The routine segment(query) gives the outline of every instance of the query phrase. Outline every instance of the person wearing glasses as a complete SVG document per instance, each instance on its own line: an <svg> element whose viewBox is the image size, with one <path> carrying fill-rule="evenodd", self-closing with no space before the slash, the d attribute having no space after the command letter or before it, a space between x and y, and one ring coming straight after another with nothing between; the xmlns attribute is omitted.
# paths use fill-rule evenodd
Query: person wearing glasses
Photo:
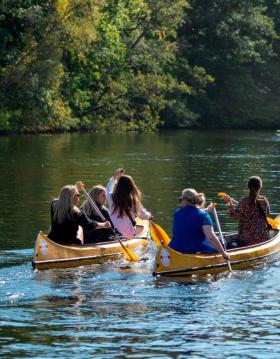
<svg viewBox="0 0 280 359"><path fill-rule="evenodd" d="M110 221L102 222L104 223L89 219L87 215L79 210L78 206L80 194L79 193L80 186L78 182L76 185L67 185L62 188L58 199L53 200L51 204L51 228L48 237L52 240L60 244L66 245L75 244L83 244L83 231L84 229L88 230L100 228L110 228L111 226Z"/></svg>
<svg viewBox="0 0 280 359"><path fill-rule="evenodd" d="M220 243L219 240L215 234L213 228L213 223L208 213L212 210L212 205L208 206L206 210L204 209L205 197L203 193L198 193L195 189L187 188L182 191L182 195L179 199L181 203L181 208L176 210L173 221L173 235L169 247L178 252L183 253L213 253L218 252L227 260L229 260L229 256Z"/></svg>

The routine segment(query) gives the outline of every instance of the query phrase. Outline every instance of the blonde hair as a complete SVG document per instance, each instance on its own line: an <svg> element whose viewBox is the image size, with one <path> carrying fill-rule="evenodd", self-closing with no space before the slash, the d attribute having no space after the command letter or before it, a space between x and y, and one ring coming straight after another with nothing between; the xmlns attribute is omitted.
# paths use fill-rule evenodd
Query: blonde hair
<svg viewBox="0 0 280 359"><path fill-rule="evenodd" d="M191 204L198 206L199 208L203 208L205 203L205 197L204 193L198 193L196 190L191 188L187 188L182 191L182 196L179 198L188 200Z"/></svg>
<svg viewBox="0 0 280 359"><path fill-rule="evenodd" d="M105 191L105 187L104 187L101 185L97 185L93 187L92 188L89 193L89 195L93 201L97 204L98 204L98 198L101 192ZM97 215L98 217L98 214L89 201L90 200L86 200L83 204L83 207L84 211L88 217L93 217L91 216Z"/></svg>
<svg viewBox="0 0 280 359"><path fill-rule="evenodd" d="M53 206L53 218L54 222L61 223L67 218L70 219L72 218L74 212L79 213L79 209L75 206L73 204L72 198L75 193L79 194L78 193L77 187L73 185L66 185L61 189L59 197L54 203Z"/></svg>

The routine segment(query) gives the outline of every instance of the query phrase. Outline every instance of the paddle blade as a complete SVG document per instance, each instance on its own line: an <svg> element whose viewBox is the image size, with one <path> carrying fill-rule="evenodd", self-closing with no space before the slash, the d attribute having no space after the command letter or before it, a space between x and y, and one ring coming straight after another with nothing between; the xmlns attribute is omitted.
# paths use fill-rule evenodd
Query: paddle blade
<svg viewBox="0 0 280 359"><path fill-rule="evenodd" d="M276 216L274 220L278 222L280 225L280 214Z"/></svg>
<svg viewBox="0 0 280 359"><path fill-rule="evenodd" d="M84 187L84 183L81 181L77 181L76 184L77 189L80 190L85 190Z"/></svg>
<svg viewBox="0 0 280 359"><path fill-rule="evenodd" d="M280 223L276 220L269 217L267 217L267 222L271 225L272 229L280 229Z"/></svg>
<svg viewBox="0 0 280 359"><path fill-rule="evenodd" d="M157 224L153 222L150 222L150 232L152 237L154 241L157 246L161 244L168 245L170 241L170 238L163 228Z"/></svg>
<svg viewBox="0 0 280 359"><path fill-rule="evenodd" d="M130 250L129 251L126 247L123 252L124 254L125 259L131 262L139 262L140 260L140 259L135 253Z"/></svg>

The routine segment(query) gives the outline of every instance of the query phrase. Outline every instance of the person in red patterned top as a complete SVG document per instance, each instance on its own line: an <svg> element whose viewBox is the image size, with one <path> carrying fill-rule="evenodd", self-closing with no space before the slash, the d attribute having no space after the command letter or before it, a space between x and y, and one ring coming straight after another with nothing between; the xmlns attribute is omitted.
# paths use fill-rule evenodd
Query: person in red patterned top
<svg viewBox="0 0 280 359"><path fill-rule="evenodd" d="M269 230L266 218L270 211L269 203L266 197L260 195L262 188L262 182L261 178L257 176L249 177L248 183L249 195L242 198L240 200L236 206L234 206L234 201L229 195L225 194L224 201L227 204L230 217L239 220L239 225L238 236L241 246L247 246L263 242L269 239Z"/></svg>

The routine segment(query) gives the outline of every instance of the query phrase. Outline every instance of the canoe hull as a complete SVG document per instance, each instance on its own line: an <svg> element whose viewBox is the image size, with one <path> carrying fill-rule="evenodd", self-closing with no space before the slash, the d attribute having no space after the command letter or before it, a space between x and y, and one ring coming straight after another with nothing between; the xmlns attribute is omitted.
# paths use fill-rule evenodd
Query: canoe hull
<svg viewBox="0 0 280 359"><path fill-rule="evenodd" d="M123 257L123 250L118 241L105 242L92 245L79 246L61 245L52 241L44 233L39 232L36 239L32 264L34 269L42 270L54 268L63 268L74 267L83 265L98 264ZM131 250L147 246L149 242L149 226L148 221L142 221L138 227L142 229L138 231L137 236L122 241L125 247Z"/></svg>
<svg viewBox="0 0 280 359"><path fill-rule="evenodd" d="M228 267L223 258L220 254L184 254L177 252L166 246L161 245L158 249L155 261L153 276L157 276L180 277L185 276L196 275L217 274L228 270ZM269 240L260 244L246 247L228 250L230 257L230 263L233 270L242 269L246 269L251 267L258 266L266 262L270 262L280 257L280 231L274 231L273 237Z"/></svg>

